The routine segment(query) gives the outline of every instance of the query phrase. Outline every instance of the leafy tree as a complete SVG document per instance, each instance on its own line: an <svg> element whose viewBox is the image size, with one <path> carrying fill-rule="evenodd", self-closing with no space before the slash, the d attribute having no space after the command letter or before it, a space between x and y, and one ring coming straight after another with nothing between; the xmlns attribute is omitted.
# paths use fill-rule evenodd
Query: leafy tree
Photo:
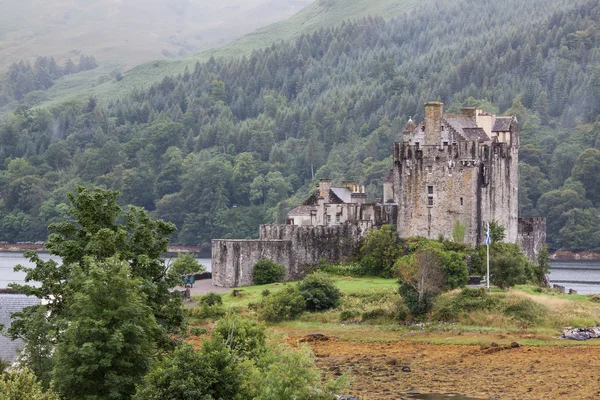
<svg viewBox="0 0 600 400"><path fill-rule="evenodd" d="M452 232L452 237L455 243L463 243L466 229L465 225L461 224L459 220L457 220L454 228Z"/></svg>
<svg viewBox="0 0 600 400"><path fill-rule="evenodd" d="M403 297L412 314L416 316L423 315L429 311L431 307L431 299L443 291L445 283L445 279L440 258L436 252L430 249L425 248L418 250L411 255L399 258L396 265L400 279L400 293Z"/></svg>
<svg viewBox="0 0 600 400"><path fill-rule="evenodd" d="M263 320L269 322L279 322L287 320L292 320L306 310L306 305L303 294L296 287L287 287L264 298L261 302L259 312L259 317Z"/></svg>
<svg viewBox="0 0 600 400"><path fill-rule="evenodd" d="M361 258L361 263L367 272L371 274L388 277L392 276L393 265L400 254L399 242L397 234L394 228L390 225L384 225L379 229L374 229L369 231L366 236L360 250Z"/></svg>
<svg viewBox="0 0 600 400"><path fill-rule="evenodd" d="M203 343L200 351L195 351L190 345L184 344L177 347L173 354L160 361L156 362L152 369L144 379L143 383L134 397L135 400L176 400L199 399L211 400L226 399L244 399L241 371L232 352L220 338L214 338Z"/></svg>
<svg viewBox="0 0 600 400"><path fill-rule="evenodd" d="M254 321L243 318L238 315L231 315L220 320L212 333L225 342L235 356L239 358L248 358L253 360L257 360L267 352L265 326Z"/></svg>
<svg viewBox="0 0 600 400"><path fill-rule="evenodd" d="M595 177L600 168L600 150L591 148L582 152L576 160L571 173L571 176L575 179L583 183L589 198L596 204L600 204L600 187Z"/></svg>
<svg viewBox="0 0 600 400"><path fill-rule="evenodd" d="M490 235L490 239L492 243L498 243L503 241L505 237L505 227L499 224L496 220L493 220L489 222Z"/></svg>
<svg viewBox="0 0 600 400"><path fill-rule="evenodd" d="M179 253L177 257L173 262L168 271L178 278L182 275L196 273L205 271L204 266L199 263L196 259L192 253Z"/></svg>
<svg viewBox="0 0 600 400"><path fill-rule="evenodd" d="M16 370L0 375L0 397L4 400L60 400L60 396L51 389L45 391L41 384L37 381L34 373L26 368L22 370Z"/></svg>
<svg viewBox="0 0 600 400"><path fill-rule="evenodd" d="M116 258L108 258L102 261L97 261L91 258L84 258L82 267L78 267L73 273L68 285L73 292L73 300L68 307L68 324L64 332L60 335L56 348L53 382L60 393L67 398L76 399L92 398L103 399L129 399L135 392L135 388L149 369L155 349L154 333L158 328L151 307L147 304L146 297L141 289L144 283L141 278L132 279L129 264Z"/></svg>

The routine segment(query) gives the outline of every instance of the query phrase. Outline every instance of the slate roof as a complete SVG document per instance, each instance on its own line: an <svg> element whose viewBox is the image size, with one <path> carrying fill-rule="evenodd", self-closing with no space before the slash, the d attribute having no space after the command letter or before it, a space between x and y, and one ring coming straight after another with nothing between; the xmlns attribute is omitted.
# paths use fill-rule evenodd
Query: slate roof
<svg viewBox="0 0 600 400"><path fill-rule="evenodd" d="M300 205L289 212L288 215L299 216L310 216L311 212L314 208L313 206L305 205Z"/></svg>
<svg viewBox="0 0 600 400"><path fill-rule="evenodd" d="M352 201L351 196L352 192L347 188L337 187L332 187L331 190L336 197L343 203L351 203ZM334 202L333 199L332 197L332 202Z"/></svg>
<svg viewBox="0 0 600 400"><path fill-rule="evenodd" d="M490 139L488 135L486 133L482 128L464 128L463 131L465 135L468 140L476 140L489 141Z"/></svg>
<svg viewBox="0 0 600 400"><path fill-rule="evenodd" d="M492 132L506 132L510 131L510 126L512 122L513 117L497 117L494 123L492 130Z"/></svg>
<svg viewBox="0 0 600 400"><path fill-rule="evenodd" d="M10 314L21 311L24 307L35 305L41 303L38 298L21 294L0 294L0 324L7 328L11 323ZM12 341L7 337L0 335L0 358L5 361L12 362L16 360L18 354L18 350L22 347L22 341L19 339Z"/></svg>

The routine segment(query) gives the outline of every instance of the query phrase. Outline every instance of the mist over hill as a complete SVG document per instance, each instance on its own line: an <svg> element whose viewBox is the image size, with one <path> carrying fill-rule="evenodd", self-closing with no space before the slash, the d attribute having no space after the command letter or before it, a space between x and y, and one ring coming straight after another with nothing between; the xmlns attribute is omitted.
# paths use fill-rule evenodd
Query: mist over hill
<svg viewBox="0 0 600 400"><path fill-rule="evenodd" d="M553 249L600 250L600 187L595 179L600 168L600 52L599 33L600 7L595 0L543 0L519 1L464 0L437 2L435 7L406 8L411 2L384 2L403 6L395 18L365 17L363 8L355 19L339 20L340 12L365 1L341 0L314 3L275 30L291 37L264 47L265 35L252 35L222 49L231 49L245 41L254 50L174 61L180 71L166 77L162 62L137 68L109 86L116 91L90 92L87 96L37 109L21 108L0 121L0 240L43 240L47 224L66 217L66 194L80 184L93 184L122 191L121 204L141 206L178 226L173 241L190 244L208 243L212 238L254 237L259 223L282 221L287 211L306 198L318 178L353 179L366 186L370 198L380 197L383 178L391 166L391 143L401 139L401 131L409 116L422 117L424 101L443 100L449 113L458 111L461 106L476 106L493 113L517 116L521 129L519 204L521 216L548 216L548 240ZM297 19L320 9L312 29L302 31ZM131 84L133 75L150 82L147 88Z"/></svg>
<svg viewBox="0 0 600 400"><path fill-rule="evenodd" d="M265 25L284 19L301 10L311 0L222 0L218 1L196 0L21 0L0 2L0 72L4 71L12 62L39 56L55 57L58 63L70 58L79 58L80 53L92 55L100 62L116 61L127 68L149 60L180 56L227 43Z"/></svg>

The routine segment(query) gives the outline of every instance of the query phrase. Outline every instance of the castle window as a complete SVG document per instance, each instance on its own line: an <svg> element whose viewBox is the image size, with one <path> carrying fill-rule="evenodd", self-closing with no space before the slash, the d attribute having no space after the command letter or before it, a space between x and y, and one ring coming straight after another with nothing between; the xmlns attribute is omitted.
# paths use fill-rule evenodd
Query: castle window
<svg viewBox="0 0 600 400"><path fill-rule="evenodd" d="M422 126L421 129L424 133L425 131L425 126Z"/></svg>
<svg viewBox="0 0 600 400"><path fill-rule="evenodd" d="M443 143L444 148L445 146L446 148L449 144L449 142L445 141Z"/></svg>
<svg viewBox="0 0 600 400"><path fill-rule="evenodd" d="M460 201L460 205L463 206L464 204L463 198L461 196Z"/></svg>
<svg viewBox="0 0 600 400"><path fill-rule="evenodd" d="M331 215L327 215L327 224L330 224L331 222Z"/></svg>
<svg viewBox="0 0 600 400"><path fill-rule="evenodd" d="M433 198L434 197L430 196L428 198L428 206L431 207L433 206Z"/></svg>
<svg viewBox="0 0 600 400"><path fill-rule="evenodd" d="M427 167L428 173L431 174L433 173L433 167L434 166L430 165L428 166Z"/></svg>
<svg viewBox="0 0 600 400"><path fill-rule="evenodd" d="M433 195L433 186L428 186L428 193L429 195Z"/></svg>
<svg viewBox="0 0 600 400"><path fill-rule="evenodd" d="M341 221L341 217L338 213L338 215L336 215L336 223L338 223L338 225Z"/></svg>

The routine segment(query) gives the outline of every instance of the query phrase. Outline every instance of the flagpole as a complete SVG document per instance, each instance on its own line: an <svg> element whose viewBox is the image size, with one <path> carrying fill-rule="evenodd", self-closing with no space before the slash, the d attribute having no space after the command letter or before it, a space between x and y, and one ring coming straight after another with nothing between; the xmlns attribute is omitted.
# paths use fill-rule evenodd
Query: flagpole
<svg viewBox="0 0 600 400"><path fill-rule="evenodd" d="M490 292L490 258L489 247L490 243L489 222L487 224L486 238L487 258L487 283L486 281L487 287L487 291Z"/></svg>

